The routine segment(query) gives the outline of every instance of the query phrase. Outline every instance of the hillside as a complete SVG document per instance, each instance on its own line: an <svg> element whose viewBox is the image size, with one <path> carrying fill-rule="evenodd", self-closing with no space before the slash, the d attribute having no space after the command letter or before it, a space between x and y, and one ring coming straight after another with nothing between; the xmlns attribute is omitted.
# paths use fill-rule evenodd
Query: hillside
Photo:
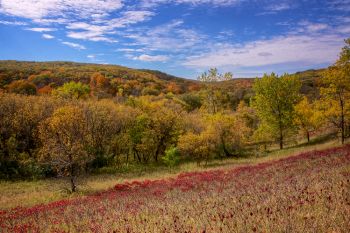
<svg viewBox="0 0 350 233"><path fill-rule="evenodd" d="M88 84L94 74L99 73L110 81L114 94L117 90L122 88L126 94L135 95L141 95L148 92L152 93L152 89L157 94L161 93L174 92L178 94L189 91L194 86L198 86L197 82L192 80L188 80L172 76L159 72L144 70L138 70L116 65L107 65L69 62L32 62L10 61L0 61L0 88L5 88L5 86L16 80L27 80L34 84L39 90L46 86L55 87L60 86L67 82L72 81L80 82Z"/></svg>
<svg viewBox="0 0 350 233"><path fill-rule="evenodd" d="M199 91L201 84L197 81L178 77L154 70L140 69L133 69L116 65L108 65L68 62L33 62L11 61L0 61L0 88L4 88L12 82L18 80L27 80L35 85L39 90L46 86L55 87L60 86L69 81L77 81L88 84L93 74L99 73L110 80L113 87L112 95L116 93L118 89L123 89L125 94L129 95L158 94L171 92L175 94L181 94L193 91ZM246 95L247 99L251 94L251 89L254 79L252 78L235 78L230 81L218 83L217 86L228 92L233 92L241 98ZM300 76L303 83L302 93L306 94L315 95L316 93L315 88L323 70L309 70L301 72L297 72L296 75Z"/></svg>

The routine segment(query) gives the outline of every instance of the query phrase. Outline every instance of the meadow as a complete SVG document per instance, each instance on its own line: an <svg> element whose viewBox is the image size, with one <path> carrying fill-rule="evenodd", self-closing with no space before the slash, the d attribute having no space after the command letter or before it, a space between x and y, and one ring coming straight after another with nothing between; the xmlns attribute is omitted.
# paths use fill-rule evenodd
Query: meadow
<svg viewBox="0 0 350 233"><path fill-rule="evenodd" d="M27 208L19 207L1 211L0 218L0 227L3 232L347 232L350 226L350 145L319 150L311 150L295 155L289 155L279 159L272 155L256 163L227 166L191 172L186 172L160 179L150 179L118 183L112 188L89 195L37 205Z"/></svg>

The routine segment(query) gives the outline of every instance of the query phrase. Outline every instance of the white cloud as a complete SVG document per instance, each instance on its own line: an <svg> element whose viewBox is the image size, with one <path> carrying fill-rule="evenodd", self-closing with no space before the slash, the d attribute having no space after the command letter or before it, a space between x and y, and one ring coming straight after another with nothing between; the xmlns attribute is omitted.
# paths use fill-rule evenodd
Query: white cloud
<svg viewBox="0 0 350 233"><path fill-rule="evenodd" d="M72 30L67 32L67 36L71 38L87 40L94 41L117 42L118 41L107 35L115 34L115 29L125 27L130 24L134 24L140 22L142 22L150 18L154 14L149 11L127 11L123 12L121 17L108 20L98 20L99 25L95 24L83 22L77 22L69 23L65 28Z"/></svg>
<svg viewBox="0 0 350 233"><path fill-rule="evenodd" d="M335 29L337 31L344 34L350 34L350 25L346 25L344 26L340 26Z"/></svg>
<svg viewBox="0 0 350 233"><path fill-rule="evenodd" d="M7 25L23 26L27 25L27 23L18 21L8 21L0 20L0 24Z"/></svg>
<svg viewBox="0 0 350 233"><path fill-rule="evenodd" d="M68 42L64 42L66 41L62 42L62 44L66 45L73 48L80 50L82 50L86 49L86 47L82 45L76 43Z"/></svg>
<svg viewBox="0 0 350 233"><path fill-rule="evenodd" d="M183 27L183 20L175 20L167 24L161 25L156 27L147 29L143 29L140 31L135 31L125 34L124 36L135 41L134 45L144 46L143 47L148 50L158 50L178 52L189 48L193 50L197 44L203 45L204 36L191 29L187 29Z"/></svg>
<svg viewBox="0 0 350 233"><path fill-rule="evenodd" d="M157 55L153 56L145 54L143 54L141 55L132 59L137 60L149 62L164 62L168 60L169 58L169 57L162 55Z"/></svg>
<svg viewBox="0 0 350 233"><path fill-rule="evenodd" d="M123 12L122 16L120 18L116 18L108 21L108 25L113 28L119 28L124 27L128 25L133 24L140 22L142 22L148 20L152 15L153 17L154 13L149 11L125 11L127 12Z"/></svg>
<svg viewBox="0 0 350 233"><path fill-rule="evenodd" d="M121 49L117 49L116 51L123 52L142 52L145 50L141 49L127 48L119 48Z"/></svg>
<svg viewBox="0 0 350 233"><path fill-rule="evenodd" d="M67 33L67 37L68 37L76 39L88 40L97 42L100 41L110 42L113 43L118 41L107 37L105 37L103 32L93 31L81 31L77 32L71 31Z"/></svg>
<svg viewBox="0 0 350 233"><path fill-rule="evenodd" d="M275 11L273 12L287 10L293 7L289 4L285 2L281 2L279 3L270 5L266 7L266 10L273 11Z"/></svg>
<svg viewBox="0 0 350 233"><path fill-rule="evenodd" d="M307 21L303 21L298 24L303 27L304 27L304 29L308 32L312 33L314 32L318 32L329 28L330 27L326 24L322 23L315 23Z"/></svg>
<svg viewBox="0 0 350 233"><path fill-rule="evenodd" d="M243 1L245 0L142 0L142 6L145 7L154 7L160 4L172 3L179 4L189 4L193 5L210 4L214 6L223 6L232 5Z"/></svg>
<svg viewBox="0 0 350 233"><path fill-rule="evenodd" d="M0 10L5 13L9 15L32 19L42 19L47 17L51 18L55 16L62 16L66 14L74 14L82 16L90 16L97 13L110 12L121 8L123 5L121 0L2 0Z"/></svg>
<svg viewBox="0 0 350 233"><path fill-rule="evenodd" d="M49 32L56 31L56 29L52 28L26 28L26 30L37 32Z"/></svg>
<svg viewBox="0 0 350 233"><path fill-rule="evenodd" d="M47 34L43 34L42 37L46 39L51 39L56 38L54 36Z"/></svg>
<svg viewBox="0 0 350 233"><path fill-rule="evenodd" d="M340 49L343 45L343 37L336 35L319 35L315 36L309 35L287 35L265 40L261 40L244 44L245 45L227 44L218 48L214 48L213 51L195 56L189 57L184 63L185 66L201 68L214 67L250 67L265 66L288 63L292 65L298 64L309 65L314 65L334 62L336 59Z"/></svg>

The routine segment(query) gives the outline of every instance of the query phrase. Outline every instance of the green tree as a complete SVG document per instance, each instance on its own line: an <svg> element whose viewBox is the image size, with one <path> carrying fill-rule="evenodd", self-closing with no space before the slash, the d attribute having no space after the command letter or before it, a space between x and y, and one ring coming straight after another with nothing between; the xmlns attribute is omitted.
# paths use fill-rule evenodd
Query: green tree
<svg viewBox="0 0 350 233"><path fill-rule="evenodd" d="M325 71L324 76L321 81L323 85L320 89L321 96L320 103L321 108L326 118L340 131L342 144L344 144L346 135L346 125L348 120L347 117L349 114L350 108L349 98L350 100L350 38L345 41L346 45L343 47L338 59L334 65L330 67Z"/></svg>
<svg viewBox="0 0 350 233"><path fill-rule="evenodd" d="M185 108L188 112L194 111L195 109L199 109L202 105L201 99L199 95L195 95L191 93L188 93L181 96L180 99L182 102Z"/></svg>
<svg viewBox="0 0 350 233"><path fill-rule="evenodd" d="M256 79L253 87L255 94L253 101L253 105L260 119L260 126L262 130L270 132L272 137L278 140L279 142L280 149L283 149L285 137L289 130L293 128L294 106L300 101L300 95L299 93L301 85L299 78L297 76L285 74L280 77L273 73L270 75L265 74L263 78L259 79Z"/></svg>

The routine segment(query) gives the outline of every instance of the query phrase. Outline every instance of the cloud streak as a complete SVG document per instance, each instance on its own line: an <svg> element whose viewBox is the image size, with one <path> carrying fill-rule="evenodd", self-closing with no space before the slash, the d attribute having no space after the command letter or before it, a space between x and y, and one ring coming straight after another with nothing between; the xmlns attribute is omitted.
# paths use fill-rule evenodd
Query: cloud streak
<svg viewBox="0 0 350 233"><path fill-rule="evenodd" d="M280 36L266 40L259 40L241 45L237 44L227 44L210 52L190 57L183 63L186 66L198 68L217 67L230 67L234 68L241 67L248 67L267 66L288 63L292 65L315 65L319 64L330 63L336 60L339 50L343 45L343 37L336 35L324 35L320 36L312 35L288 35L286 36Z"/></svg>
<svg viewBox="0 0 350 233"><path fill-rule="evenodd" d="M85 46L75 43L63 41L62 44L66 45L72 48L80 50L85 50L86 48Z"/></svg>
<svg viewBox="0 0 350 233"><path fill-rule="evenodd" d="M143 54L139 56L133 58L134 60L138 60L148 62L164 62L170 59L169 58L168 56L161 55L157 55L153 56L151 55Z"/></svg>

